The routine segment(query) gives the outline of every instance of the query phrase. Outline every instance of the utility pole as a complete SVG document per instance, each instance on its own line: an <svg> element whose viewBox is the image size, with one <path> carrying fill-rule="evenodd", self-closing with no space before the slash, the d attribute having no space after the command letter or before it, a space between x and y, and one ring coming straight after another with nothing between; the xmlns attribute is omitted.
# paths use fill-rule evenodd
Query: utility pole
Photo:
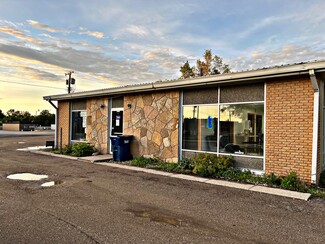
<svg viewBox="0 0 325 244"><path fill-rule="evenodd" d="M69 77L67 81L66 79L66 84L68 87L68 93L71 93L71 87L72 79L74 84L74 80L75 79L71 78L72 73L74 73L74 71L70 71L66 73L65 74L66 77L68 74Z"/></svg>

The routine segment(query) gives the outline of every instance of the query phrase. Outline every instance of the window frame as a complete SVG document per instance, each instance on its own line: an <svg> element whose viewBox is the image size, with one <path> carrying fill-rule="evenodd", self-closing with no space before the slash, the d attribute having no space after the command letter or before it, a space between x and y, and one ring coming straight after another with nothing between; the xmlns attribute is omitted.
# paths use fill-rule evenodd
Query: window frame
<svg viewBox="0 0 325 244"><path fill-rule="evenodd" d="M215 103L205 104L207 103L201 104L188 104L184 105L182 100L182 102L180 107L182 116L181 119L181 127L180 125L181 130L180 134L181 136L180 140L181 144L180 149L180 153L182 156L182 152L204 153L217 154L215 155L226 156L230 156L241 157L252 158L263 159L263 167L265 171L265 158L266 126L266 98L265 100L266 94L265 95L266 89L266 85L264 82L264 100L254 101L237 102L233 102L221 103L220 100L221 89L218 86L218 101ZM256 155L250 155L240 154L228 153L220 152L220 145L219 147L220 141L220 109L222 105L239 105L241 104L258 104L263 105L263 121L262 126L264 134L263 150L263 154L262 156ZM218 110L218 114L217 143L217 152L200 150L186 149L183 148L183 131L184 115L183 111L184 113L183 107L188 107L191 106L217 106Z"/></svg>
<svg viewBox="0 0 325 244"><path fill-rule="evenodd" d="M216 107L217 111L217 114L216 114L218 122L216 126L217 126L217 144L218 146L218 139L219 127L218 129L219 123L219 108L218 103L213 103L209 104L190 104L192 105L187 104L182 106L182 127L181 136L182 134L181 142L182 140L181 150L194 151L202 152L204 151L202 150L184 149L183 148L184 144L183 142L183 138L184 120L184 112L183 108L186 107L194 107L194 106L198 107L202 106L209 107ZM205 151L203 152L213 153L218 153L214 151ZM217 151L219 150L217 146L217 150Z"/></svg>
<svg viewBox="0 0 325 244"><path fill-rule="evenodd" d="M228 153L220 152L220 145L218 140L218 154L227 156L231 155L233 156L255 158L264 159L265 157L265 102L263 101L250 101L248 102L243 102L225 103L220 103L219 106L219 116L220 114L220 107L226 105L241 105L252 104L263 105L263 120L262 126L264 134L263 150L263 154L262 156L252 155L242 154ZM218 124L218 129L219 133L218 138L220 137L220 120L218 120L219 126Z"/></svg>
<svg viewBox="0 0 325 244"><path fill-rule="evenodd" d="M70 133L71 143L74 144L72 143L86 142L87 140L87 125L86 123L85 132L85 138L81 140L79 140L73 139L73 115L71 115L75 112L85 112L86 114L86 121L87 119L87 110L83 110L77 109L79 110L72 110L71 108L70 119ZM87 124L87 121L86 122Z"/></svg>

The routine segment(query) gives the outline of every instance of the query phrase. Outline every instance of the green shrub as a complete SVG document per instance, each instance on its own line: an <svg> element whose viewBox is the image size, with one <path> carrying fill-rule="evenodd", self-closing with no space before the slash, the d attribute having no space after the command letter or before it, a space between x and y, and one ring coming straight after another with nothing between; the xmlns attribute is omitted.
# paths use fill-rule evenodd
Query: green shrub
<svg viewBox="0 0 325 244"><path fill-rule="evenodd" d="M305 190L313 196L311 197L314 197L325 198L325 191L316 186L312 186L309 188Z"/></svg>
<svg viewBox="0 0 325 244"><path fill-rule="evenodd" d="M230 168L218 172L217 176L230 180L234 180L241 181L250 182L254 181L255 183L254 176L250 170L243 170L231 167Z"/></svg>
<svg viewBox="0 0 325 244"><path fill-rule="evenodd" d="M193 157L193 173L204 177L214 176L216 175L218 171L223 171L233 166L233 158L231 157L223 157L225 156L218 157L217 155L213 154L203 153L205 154L199 154Z"/></svg>
<svg viewBox="0 0 325 244"><path fill-rule="evenodd" d="M281 184L281 178L280 178L277 176L272 172L270 175L267 175L262 178L265 181L263 182L270 186L280 186Z"/></svg>
<svg viewBox="0 0 325 244"><path fill-rule="evenodd" d="M72 145L70 144L71 145L67 145L62 148L62 153L65 155L71 155L72 153Z"/></svg>
<svg viewBox="0 0 325 244"><path fill-rule="evenodd" d="M143 156L139 156L141 157L135 157L131 162L131 164L132 166L145 167L148 165L156 165L163 162L161 161L163 160L161 160L157 158L147 158Z"/></svg>
<svg viewBox="0 0 325 244"><path fill-rule="evenodd" d="M191 171L193 170L193 166L194 162L192 158L186 158L182 159L182 160L178 162L176 169L181 171L185 171L189 170Z"/></svg>
<svg viewBox="0 0 325 244"><path fill-rule="evenodd" d="M320 187L321 187L325 188L325 170L323 170L320 175L320 179L319 183Z"/></svg>
<svg viewBox="0 0 325 244"><path fill-rule="evenodd" d="M71 155L74 156L79 157L90 156L96 151L92 145L87 143L75 143L77 144L73 144L71 150Z"/></svg>
<svg viewBox="0 0 325 244"><path fill-rule="evenodd" d="M303 190L304 186L304 185L300 180L296 173L294 172L290 172L288 175L283 177L281 181L281 187L290 190L296 190L300 191Z"/></svg>
<svg viewBox="0 0 325 244"><path fill-rule="evenodd" d="M155 169L157 169L171 172L176 171L176 170L178 166L178 164L174 163L168 163L162 162L158 164L153 167Z"/></svg>

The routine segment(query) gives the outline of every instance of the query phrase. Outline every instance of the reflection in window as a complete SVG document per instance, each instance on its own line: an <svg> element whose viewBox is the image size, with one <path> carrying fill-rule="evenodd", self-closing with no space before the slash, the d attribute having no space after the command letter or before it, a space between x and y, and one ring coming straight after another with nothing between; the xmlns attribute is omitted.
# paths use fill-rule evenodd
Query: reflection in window
<svg viewBox="0 0 325 244"><path fill-rule="evenodd" d="M86 140L86 111L72 111L72 140L77 140L82 141Z"/></svg>
<svg viewBox="0 0 325 244"><path fill-rule="evenodd" d="M259 156L263 156L263 146L264 130L263 126L264 120L264 104L238 104L234 105L233 104L229 105L224 105L220 106L220 130L219 153L231 153L249 155Z"/></svg>
<svg viewBox="0 0 325 244"><path fill-rule="evenodd" d="M217 143L218 109L218 105L213 105L209 106L183 106L183 127L182 148L191 150L208 151L217 152Z"/></svg>

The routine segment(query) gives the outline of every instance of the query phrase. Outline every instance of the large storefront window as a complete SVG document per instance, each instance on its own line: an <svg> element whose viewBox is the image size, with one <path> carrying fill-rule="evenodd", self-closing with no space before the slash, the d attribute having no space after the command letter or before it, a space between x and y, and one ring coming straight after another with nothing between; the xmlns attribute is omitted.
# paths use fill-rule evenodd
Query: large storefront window
<svg viewBox="0 0 325 244"><path fill-rule="evenodd" d="M255 103L253 104L238 104L220 105L220 126L219 153L232 153L240 155L263 156L264 134L264 104Z"/></svg>
<svg viewBox="0 0 325 244"><path fill-rule="evenodd" d="M206 151L217 152L217 147L218 113L218 105L199 105L197 106L183 106L183 138L182 145L183 149Z"/></svg>
<svg viewBox="0 0 325 244"><path fill-rule="evenodd" d="M86 111L72 111L72 140L81 141L87 140L86 139Z"/></svg>

